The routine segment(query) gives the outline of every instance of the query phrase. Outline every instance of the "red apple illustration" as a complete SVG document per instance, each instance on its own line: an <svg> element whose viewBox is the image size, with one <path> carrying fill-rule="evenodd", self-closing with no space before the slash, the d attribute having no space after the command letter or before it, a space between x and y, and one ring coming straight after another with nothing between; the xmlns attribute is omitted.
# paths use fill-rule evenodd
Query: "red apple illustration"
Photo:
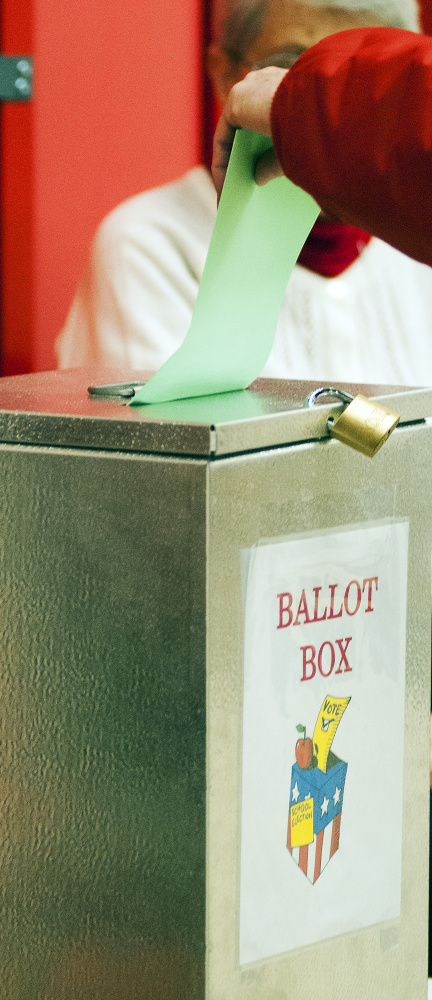
<svg viewBox="0 0 432 1000"><path fill-rule="evenodd" d="M297 724L297 731L303 733L303 738L298 739L295 748L296 761L301 769L307 769L312 762L313 754L313 744L311 738L306 737L306 727Z"/></svg>

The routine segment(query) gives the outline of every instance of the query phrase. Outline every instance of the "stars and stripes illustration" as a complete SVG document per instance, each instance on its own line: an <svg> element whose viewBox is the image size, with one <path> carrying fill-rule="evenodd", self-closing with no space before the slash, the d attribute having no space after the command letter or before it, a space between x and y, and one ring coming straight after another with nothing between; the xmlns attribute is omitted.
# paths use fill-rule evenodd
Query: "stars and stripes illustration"
<svg viewBox="0 0 432 1000"><path fill-rule="evenodd" d="M346 707L350 699L337 699L327 696L322 705L312 740L307 740L305 726L296 726L304 735L303 740L298 740L296 747L296 763L292 766L287 837L287 848L293 859L310 882L314 884L339 848L341 821L347 767L347 763L335 755L331 749L332 738L328 736L328 719L333 714L337 716L339 704L343 702L342 712ZM319 745L321 732L325 747ZM318 768L318 758L323 766ZM306 749L304 745L308 743L312 745Z"/></svg>
<svg viewBox="0 0 432 1000"><path fill-rule="evenodd" d="M322 829L319 834L315 834L312 843L296 847L291 846L291 824L289 816L288 826L287 847L293 859L309 880L314 884L334 854L338 850L341 820L341 812Z"/></svg>

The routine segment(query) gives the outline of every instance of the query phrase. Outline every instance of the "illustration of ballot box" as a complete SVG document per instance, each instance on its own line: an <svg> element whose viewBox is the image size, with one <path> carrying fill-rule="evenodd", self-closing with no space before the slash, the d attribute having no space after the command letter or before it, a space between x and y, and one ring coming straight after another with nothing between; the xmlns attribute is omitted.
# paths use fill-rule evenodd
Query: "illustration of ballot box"
<svg viewBox="0 0 432 1000"><path fill-rule="evenodd" d="M328 436L327 417L338 412L338 403L304 408L310 384L260 380L244 392L131 409L117 398L90 399L88 385L138 377L136 371L76 370L0 379L0 889L1 895L0 1000L128 1000L335 1000L427 1000L428 785L432 451L432 390L362 387L401 415L400 425L376 457L370 460ZM407 540L406 668L400 682L402 739L392 749L399 765L392 795L400 798L399 916L370 921L361 892L348 902L358 921L348 934L336 904L353 847L353 809L363 809L356 754L350 743L363 693L349 689L356 622L373 623L378 598L373 567L350 571L346 588L336 589L334 540L385 531ZM317 624L308 625L305 682L295 665L300 688L309 692L310 710L284 718L290 704L286 684L294 674L283 652L303 629L289 626L289 597L281 598L282 629L278 629L277 592L272 603L271 643L257 653L258 677L267 672L277 643L286 671L270 692L280 710L283 740L275 747L274 730L266 721L267 703L246 683L248 608L252 561L286 543L302 554L304 538L311 549L329 545L331 574L315 583ZM312 727L324 695L351 697L331 750L341 758L324 776L293 768L296 724ZM302 822L291 825L291 851L315 851L313 874L300 872L287 849L288 809L305 801L313 799L313 819L303 823L311 842L293 846ZM264 751L273 748L281 779L248 758L261 725ZM269 823L256 781L277 800L277 822ZM321 618L331 618L326 586L332 586L334 633L318 640ZM321 835L321 870L333 850L332 860L314 883ZM377 815L384 824L389 806L384 795ZM296 945L289 929L305 935L306 947ZM306 590L302 616L315 608ZM248 905L249 893L260 903L255 910ZM291 775L300 795L293 803ZM304 920L305 906L311 906L312 922ZM366 558L361 543L356 568Z"/></svg>
<svg viewBox="0 0 432 1000"><path fill-rule="evenodd" d="M332 754L326 774L317 767L302 769L296 762L292 768L290 795L290 807L288 819L287 848L296 863L311 882L315 883L339 846L344 789L348 764Z"/></svg>

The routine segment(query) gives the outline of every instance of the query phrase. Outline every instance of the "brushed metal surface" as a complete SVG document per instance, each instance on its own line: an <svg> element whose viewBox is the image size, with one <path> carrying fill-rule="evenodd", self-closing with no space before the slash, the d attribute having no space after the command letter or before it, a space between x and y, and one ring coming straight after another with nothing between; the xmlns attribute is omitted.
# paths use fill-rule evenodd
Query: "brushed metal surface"
<svg viewBox="0 0 432 1000"><path fill-rule="evenodd" d="M431 488L432 428L403 428L372 461L334 441L227 459L209 466L209 530L207 635L208 775L207 920L208 934L207 1000L333 1000L427 1000L427 968L429 775ZM241 770L243 622L240 567L240 550L261 540L389 518L410 518L404 766L402 902L400 922L372 927L240 969L238 955Z"/></svg>
<svg viewBox="0 0 432 1000"><path fill-rule="evenodd" d="M205 467L200 463L2 445L0 449L0 594L1 616L0 787L0 999L7 1000L202 1000L204 994L205 882Z"/></svg>
<svg viewBox="0 0 432 1000"><path fill-rule="evenodd" d="M62 447L6 443L0 445L0 664L0 890L2 906L0 945L0 1000L317 1000L426 1000L429 793L428 789L432 425L401 427L372 462L335 441L326 440L223 458L218 461L142 454L131 445L129 418L102 417L113 427L127 427L121 451L112 453L108 430L103 451L82 443L82 426L94 426L86 414L65 415L57 430ZM241 971L237 955L243 625L239 550L265 538L393 517L410 518L404 803L402 915L397 927L373 927ZM6 408L16 398L17 379L0 380L2 419L14 419L16 435L28 433L32 419L39 430L41 376L25 376L28 395L20 404L25 413ZM267 419L280 422L281 435L297 417L298 397L291 414L267 388L264 394L275 413L257 420L249 439L258 442ZM240 443L247 422L240 418L222 430ZM65 410L85 406L68 376L70 394ZM406 393L407 406L430 403L430 393ZM52 403L46 398L47 416L55 420ZM68 434L82 447L69 447Z"/></svg>
<svg viewBox="0 0 432 1000"><path fill-rule="evenodd" d="M340 408L334 403L306 409L303 404L307 395L319 383L259 379L246 391L133 408L116 401L90 398L86 389L90 384L148 376L150 374L119 369L72 369L68 371L49 372L0 379L0 441L129 451L214 457L328 436L326 418ZM377 399L400 414L402 423L432 416L432 389L419 389L344 385L354 396L358 391Z"/></svg>

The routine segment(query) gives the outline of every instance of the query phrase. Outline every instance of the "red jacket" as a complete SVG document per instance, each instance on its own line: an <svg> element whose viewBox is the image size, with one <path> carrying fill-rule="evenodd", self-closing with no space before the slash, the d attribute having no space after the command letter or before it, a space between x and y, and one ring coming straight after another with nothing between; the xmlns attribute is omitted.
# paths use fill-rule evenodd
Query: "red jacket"
<svg viewBox="0 0 432 1000"><path fill-rule="evenodd" d="M347 31L328 37L303 54L282 81L274 97L271 113L272 133L276 152L286 175L314 197L326 213L378 236L409 255L432 266L432 38L393 28L366 28Z"/></svg>

